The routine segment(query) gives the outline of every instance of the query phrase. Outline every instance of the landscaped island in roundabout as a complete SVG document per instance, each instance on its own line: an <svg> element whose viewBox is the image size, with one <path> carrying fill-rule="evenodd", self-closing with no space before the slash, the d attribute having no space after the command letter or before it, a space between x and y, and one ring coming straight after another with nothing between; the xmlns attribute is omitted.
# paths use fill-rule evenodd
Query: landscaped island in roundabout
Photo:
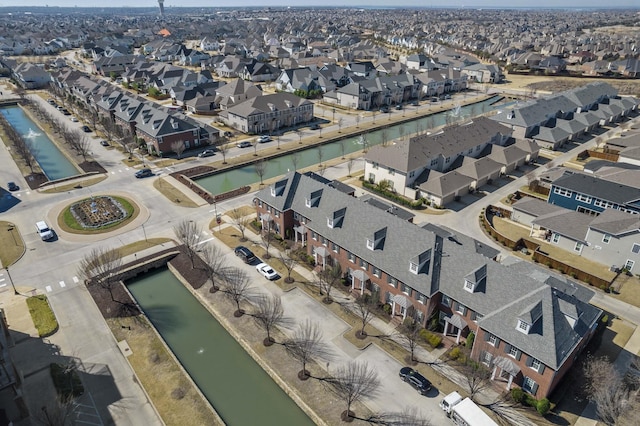
<svg viewBox="0 0 640 426"><path fill-rule="evenodd" d="M63 231L82 234L107 232L115 230L131 222L140 213L140 209L134 202L127 198L121 196L109 195L97 195L76 201L64 208L58 217L58 224Z"/></svg>

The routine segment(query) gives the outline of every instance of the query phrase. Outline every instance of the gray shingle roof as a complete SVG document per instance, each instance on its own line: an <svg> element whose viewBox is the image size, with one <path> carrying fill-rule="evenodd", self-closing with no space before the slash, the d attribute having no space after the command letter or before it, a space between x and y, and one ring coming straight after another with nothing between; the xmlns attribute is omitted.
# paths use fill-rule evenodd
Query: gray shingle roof
<svg viewBox="0 0 640 426"><path fill-rule="evenodd" d="M555 180L552 185L576 192L589 195L618 204L625 204L640 199L640 188L630 186L619 183L613 182L588 175L575 173L563 176Z"/></svg>
<svg viewBox="0 0 640 426"><path fill-rule="evenodd" d="M585 239L588 228L591 221L592 217L588 215L567 209L561 209L561 210L540 216L532 221L532 223L541 227L583 243L586 243Z"/></svg>
<svg viewBox="0 0 640 426"><path fill-rule="evenodd" d="M631 232L640 232L640 218L636 215L614 209L605 209L602 213L591 221L590 228L613 235L620 235Z"/></svg>

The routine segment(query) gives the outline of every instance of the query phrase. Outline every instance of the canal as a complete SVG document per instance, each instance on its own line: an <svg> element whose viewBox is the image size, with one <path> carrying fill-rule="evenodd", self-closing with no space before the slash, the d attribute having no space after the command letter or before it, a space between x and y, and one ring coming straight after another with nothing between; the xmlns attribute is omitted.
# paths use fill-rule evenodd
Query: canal
<svg viewBox="0 0 640 426"><path fill-rule="evenodd" d="M264 426L297 425L303 426L314 424L306 415L215 319L168 269L160 269L127 282L127 287L149 319L205 396L228 425L260 425Z"/></svg>
<svg viewBox="0 0 640 426"><path fill-rule="evenodd" d="M81 173L60 151L55 144L51 141L43 130L27 116L19 106L0 107L0 111L4 116L12 127L24 137L28 144L30 150L46 177L50 180L55 180L69 177L77 175Z"/></svg>
<svg viewBox="0 0 640 426"><path fill-rule="evenodd" d="M469 117L473 117L494 109L499 97L496 96L479 103L459 107L413 120L408 122L369 132L364 136L366 143L360 136L348 138L318 146L312 147L295 153L267 160L263 179L267 179L282 175L294 170L304 168L329 160L341 157L349 158L350 155L363 149L364 145L371 146L381 144L383 140L387 142L444 125L448 122L455 122ZM256 173L254 164L198 179L197 183L214 195L233 190L242 186L258 183L260 179ZM378 124L383 123L389 119L383 114L379 114L376 120ZM415 112L408 110L404 112L408 117ZM361 122L362 127L367 126Z"/></svg>

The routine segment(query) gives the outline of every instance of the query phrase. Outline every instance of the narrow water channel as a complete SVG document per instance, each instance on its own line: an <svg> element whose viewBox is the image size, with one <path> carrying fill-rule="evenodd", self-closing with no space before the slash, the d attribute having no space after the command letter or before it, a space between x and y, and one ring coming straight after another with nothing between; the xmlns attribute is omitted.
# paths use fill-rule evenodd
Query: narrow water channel
<svg viewBox="0 0 640 426"><path fill-rule="evenodd" d="M254 425L269 426L294 425L314 425L305 414L244 350L168 269L161 269L130 281L126 285L147 316L203 393L223 419L227 425L234 426Z"/></svg>
<svg viewBox="0 0 640 426"><path fill-rule="evenodd" d="M48 137L24 112L20 107L17 106L1 107L0 111L5 117L11 126L23 136L27 142L30 150L46 177L50 180L55 180L70 177L80 174L80 171L64 156L53 142Z"/></svg>
<svg viewBox="0 0 640 426"><path fill-rule="evenodd" d="M445 125L449 119L453 122L463 119L476 116L491 110L498 98L497 96L479 103L455 108L451 110L416 119L406 123L394 125L387 128L368 132L365 137L367 146L382 144L383 140L390 141ZM351 154L363 150L363 142L361 137L351 137L317 147L313 147L291 154L268 160L263 179L268 179L285 174L296 169L304 168L343 156L348 159ZM260 180L253 165L246 166L199 179L197 183L215 195L247 185L258 183ZM381 124L388 120L387 114L379 114L376 118L376 123ZM416 111L407 109L404 113L408 119ZM430 107L422 105L421 111ZM365 128L367 124L361 122L361 127ZM360 166L354 164L354 169ZM394 114L400 114L394 110Z"/></svg>

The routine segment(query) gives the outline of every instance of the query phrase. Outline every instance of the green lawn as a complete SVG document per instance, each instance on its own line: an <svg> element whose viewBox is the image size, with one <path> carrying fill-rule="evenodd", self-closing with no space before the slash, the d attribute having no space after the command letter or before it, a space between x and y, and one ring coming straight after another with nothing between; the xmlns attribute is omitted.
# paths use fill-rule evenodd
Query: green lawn
<svg viewBox="0 0 640 426"><path fill-rule="evenodd" d="M54 334L58 329L58 324L55 315L50 306L46 295L38 295L27 298L26 302L34 324L38 332L40 337L45 337Z"/></svg>

